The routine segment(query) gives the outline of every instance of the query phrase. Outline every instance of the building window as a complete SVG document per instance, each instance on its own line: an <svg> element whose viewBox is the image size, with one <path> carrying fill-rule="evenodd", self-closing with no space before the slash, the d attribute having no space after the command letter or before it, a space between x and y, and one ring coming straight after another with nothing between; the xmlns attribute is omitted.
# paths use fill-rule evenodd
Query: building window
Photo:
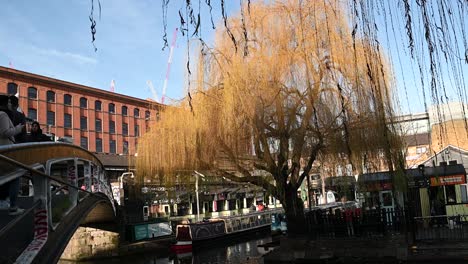
<svg viewBox="0 0 468 264"><path fill-rule="evenodd" d="M115 122L113 121L109 121L109 133L114 134L115 134Z"/></svg>
<svg viewBox="0 0 468 264"><path fill-rule="evenodd" d="M47 91L46 96L46 98L47 102L52 103L56 102L55 101L55 92L51 91Z"/></svg>
<svg viewBox="0 0 468 264"><path fill-rule="evenodd" d="M135 108L134 111L134 117L138 118L140 116L140 112L138 108Z"/></svg>
<svg viewBox="0 0 468 264"><path fill-rule="evenodd" d="M126 136L128 135L128 125L127 123L123 123L122 126L122 134Z"/></svg>
<svg viewBox="0 0 468 264"><path fill-rule="evenodd" d="M88 138L86 137L81 137L80 140L80 146L85 149L88 149Z"/></svg>
<svg viewBox="0 0 468 264"><path fill-rule="evenodd" d="M102 132L102 120L100 119L96 119L95 122L95 131L98 132Z"/></svg>
<svg viewBox="0 0 468 264"><path fill-rule="evenodd" d="M468 194L467 189L468 191L468 185L466 184L462 184L460 185L461 197L461 202L464 203L468 203Z"/></svg>
<svg viewBox="0 0 468 264"><path fill-rule="evenodd" d="M80 129L83 130L87 130L87 117L83 116L81 116L80 119Z"/></svg>
<svg viewBox="0 0 468 264"><path fill-rule="evenodd" d="M88 104L88 100L84 97L81 97L80 100L80 108L87 108Z"/></svg>
<svg viewBox="0 0 468 264"><path fill-rule="evenodd" d="M423 146L421 147L417 147L416 150L416 154L422 154L426 152L427 151L427 147Z"/></svg>
<svg viewBox="0 0 468 264"><path fill-rule="evenodd" d="M31 99L37 99L37 89L34 87L29 87L28 90L28 98Z"/></svg>
<svg viewBox="0 0 468 264"><path fill-rule="evenodd" d="M135 137L139 137L140 136L139 125L135 125L134 129L134 133Z"/></svg>
<svg viewBox="0 0 468 264"><path fill-rule="evenodd" d="M64 114L64 127L67 128L72 128L72 118L71 114Z"/></svg>
<svg viewBox="0 0 468 264"><path fill-rule="evenodd" d="M15 83L8 83L7 86L7 91L8 95L15 95L18 91L18 85Z"/></svg>
<svg viewBox="0 0 468 264"><path fill-rule="evenodd" d="M109 111L108 109L109 113L115 113L115 104L111 103L109 103Z"/></svg>
<svg viewBox="0 0 468 264"><path fill-rule="evenodd" d="M116 153L116 141L114 140L110 140L109 145L110 149L110 153L116 154L114 153Z"/></svg>
<svg viewBox="0 0 468 264"><path fill-rule="evenodd" d="M145 111L145 119L148 120L150 119L151 115L150 111L146 110L148 111Z"/></svg>
<svg viewBox="0 0 468 264"><path fill-rule="evenodd" d="M128 114L128 110L127 106L122 106L122 114L123 116L127 116Z"/></svg>
<svg viewBox="0 0 468 264"><path fill-rule="evenodd" d="M445 187L446 201L447 204L455 204L456 202L456 196L455 185L447 185L443 187Z"/></svg>
<svg viewBox="0 0 468 264"><path fill-rule="evenodd" d="M102 149L102 139L100 138L96 138L96 152L103 152Z"/></svg>
<svg viewBox="0 0 468 264"><path fill-rule="evenodd" d="M72 104L72 96L69 94L65 94L64 97L64 105L67 105L71 106Z"/></svg>
<svg viewBox="0 0 468 264"><path fill-rule="evenodd" d="M128 141L124 141L123 144L123 154L128 154L129 150L128 152Z"/></svg>
<svg viewBox="0 0 468 264"><path fill-rule="evenodd" d="M47 111L47 125L55 126L55 112L51 111Z"/></svg>
<svg viewBox="0 0 468 264"><path fill-rule="evenodd" d="M28 111L28 118L35 120L37 120L37 110L33 108L29 108Z"/></svg>
<svg viewBox="0 0 468 264"><path fill-rule="evenodd" d="M98 100L96 101L95 102L95 111L102 111L102 102Z"/></svg>

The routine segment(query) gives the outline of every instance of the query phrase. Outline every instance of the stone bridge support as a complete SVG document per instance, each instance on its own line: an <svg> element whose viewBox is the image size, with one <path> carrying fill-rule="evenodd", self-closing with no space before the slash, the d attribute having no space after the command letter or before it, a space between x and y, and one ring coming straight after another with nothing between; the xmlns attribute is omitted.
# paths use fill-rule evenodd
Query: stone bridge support
<svg viewBox="0 0 468 264"><path fill-rule="evenodd" d="M60 258L64 260L80 261L90 259L102 258L118 256L119 254L119 235L118 233L87 227L79 227L74 234Z"/></svg>

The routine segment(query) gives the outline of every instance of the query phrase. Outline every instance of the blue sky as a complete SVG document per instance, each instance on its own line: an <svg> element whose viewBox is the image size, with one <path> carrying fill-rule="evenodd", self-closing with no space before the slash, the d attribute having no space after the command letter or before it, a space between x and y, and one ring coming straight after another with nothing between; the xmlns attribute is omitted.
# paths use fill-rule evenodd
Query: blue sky
<svg viewBox="0 0 468 264"><path fill-rule="evenodd" d="M109 90L111 79L115 79L115 92L142 98L151 98L152 94L147 86L147 81L151 80L160 98L167 67L169 48L162 51L163 43L163 33L161 0L101 0L102 11L100 21L98 15L97 0L95 0L95 16L97 23L96 46L98 50L95 52L91 42L89 15L91 7L91 0L53 0L39 1L18 0L14 1L2 1L0 35L0 65L8 66L10 61L16 69L103 89ZM177 99L183 97L187 52L187 39L179 34L174 52L167 92L168 97ZM185 1L170 1L169 18L167 27L169 45L171 41L174 29L180 25L178 11ZM205 19L202 33L204 38L209 39L213 32L210 28L209 21ZM227 6L229 12L235 12L239 2ZM219 21L219 12L214 11L215 21ZM218 3L213 3L213 8L219 8Z"/></svg>
<svg viewBox="0 0 468 264"><path fill-rule="evenodd" d="M90 23L88 18L91 7L91 0L48 0L42 1L14 0L16 1L2 1L0 35L0 65L8 66L10 61L16 69L103 89L109 90L111 79L115 80L116 92L141 98L149 98L153 97L147 85L148 80L152 81L160 98L170 49L163 50L163 33L161 0L101 0L102 16L100 21L98 15L97 0L95 0L95 17L97 21L96 53L91 42ZM424 103L417 65L408 59L403 21L394 21L401 24L397 29L397 39L392 36L387 40L383 30L379 31L383 47L392 47L385 51L393 63L398 86L397 96L400 100L401 112L424 112ZM187 39L179 34L174 52L167 93L168 98L179 99L185 95L187 47ZM167 35L170 44L174 29L180 26L178 10L186 6L183 0L171 0L168 15ZM209 43L214 37L206 7L202 8L202 37ZM226 1L228 16L237 13L239 8L239 1ZM221 22L219 0L212 0L215 24ZM446 82L448 91L453 89L454 83L447 77ZM428 80L426 75L426 100L430 99ZM463 69L466 84L467 69L466 63ZM194 8L198 8L198 1L194 1ZM457 100L452 91L449 96Z"/></svg>

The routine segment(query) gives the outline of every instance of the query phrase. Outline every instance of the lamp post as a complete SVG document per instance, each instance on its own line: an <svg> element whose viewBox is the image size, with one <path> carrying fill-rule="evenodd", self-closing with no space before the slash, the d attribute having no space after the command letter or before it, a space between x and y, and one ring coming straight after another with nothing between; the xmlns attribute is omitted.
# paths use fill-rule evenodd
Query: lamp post
<svg viewBox="0 0 468 264"><path fill-rule="evenodd" d="M129 176L130 176L133 180L134 176L133 172L124 172L119 178L118 176L119 186L119 196L120 204L123 205L123 201L122 197L124 196L123 179L124 177Z"/></svg>
<svg viewBox="0 0 468 264"><path fill-rule="evenodd" d="M201 176L203 178L206 176L196 171L194 171L196 178L195 184L196 198L197 217L197 222L199 222L199 195L198 184L199 176Z"/></svg>

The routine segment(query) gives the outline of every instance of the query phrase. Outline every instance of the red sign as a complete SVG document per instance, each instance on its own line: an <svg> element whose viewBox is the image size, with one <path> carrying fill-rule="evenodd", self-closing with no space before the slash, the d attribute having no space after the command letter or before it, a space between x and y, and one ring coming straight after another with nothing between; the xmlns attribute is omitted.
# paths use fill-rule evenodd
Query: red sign
<svg viewBox="0 0 468 264"><path fill-rule="evenodd" d="M436 186L453 185L464 184L466 183L466 179L465 175L461 174L457 175L443 176L435 177L431 177L431 186Z"/></svg>

